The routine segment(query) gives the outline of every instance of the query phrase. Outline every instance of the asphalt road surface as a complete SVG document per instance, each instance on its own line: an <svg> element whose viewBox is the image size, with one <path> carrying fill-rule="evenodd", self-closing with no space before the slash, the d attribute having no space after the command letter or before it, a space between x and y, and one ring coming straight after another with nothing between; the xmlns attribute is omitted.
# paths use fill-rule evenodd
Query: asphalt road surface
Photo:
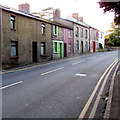
<svg viewBox="0 0 120 120"><path fill-rule="evenodd" d="M100 78L104 72L112 62L118 59L118 51L113 51L111 52L105 52L95 53L77 57L74 57L60 61L58 61L42 65L38 65L30 68L25 68L15 71L6 72L2 74L2 86L0 90L2 90L2 117L5 118L78 118L78 117L83 109L87 101L94 89Z"/></svg>

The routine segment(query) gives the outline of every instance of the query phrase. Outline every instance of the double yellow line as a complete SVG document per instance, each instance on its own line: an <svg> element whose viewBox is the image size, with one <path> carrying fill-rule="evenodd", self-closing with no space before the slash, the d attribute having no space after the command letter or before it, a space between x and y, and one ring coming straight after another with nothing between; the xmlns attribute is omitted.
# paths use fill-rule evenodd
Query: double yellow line
<svg viewBox="0 0 120 120"><path fill-rule="evenodd" d="M89 118L94 118L96 110L97 110L98 104L100 100L101 95L103 91L105 85L108 77L113 69L116 65L120 59L115 60L109 67L108 67L99 80L90 97L89 98L82 111L80 114L78 119L83 119L85 116L86 112L87 112L90 105L95 95L95 94L97 91L102 81L103 81L102 85L98 94L95 102L92 108L91 112L89 116ZM104 82L103 80L104 78Z"/></svg>

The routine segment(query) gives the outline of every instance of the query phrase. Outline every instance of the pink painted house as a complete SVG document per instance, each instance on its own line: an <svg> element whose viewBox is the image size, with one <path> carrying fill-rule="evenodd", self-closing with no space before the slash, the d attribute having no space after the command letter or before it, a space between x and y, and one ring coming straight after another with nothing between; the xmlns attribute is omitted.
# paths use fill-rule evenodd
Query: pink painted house
<svg viewBox="0 0 120 120"><path fill-rule="evenodd" d="M69 57L74 55L74 43L73 30L68 28L63 28L63 34L64 48L64 57Z"/></svg>

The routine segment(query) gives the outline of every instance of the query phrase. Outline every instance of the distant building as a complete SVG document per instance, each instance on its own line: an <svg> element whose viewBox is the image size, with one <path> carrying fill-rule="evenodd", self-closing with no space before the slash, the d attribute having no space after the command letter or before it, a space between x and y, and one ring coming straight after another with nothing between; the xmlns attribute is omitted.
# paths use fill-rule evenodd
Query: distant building
<svg viewBox="0 0 120 120"><path fill-rule="evenodd" d="M103 49L105 46L104 33L100 31L97 33L99 34L98 41L99 45L101 42ZM100 46L99 47L100 49Z"/></svg>

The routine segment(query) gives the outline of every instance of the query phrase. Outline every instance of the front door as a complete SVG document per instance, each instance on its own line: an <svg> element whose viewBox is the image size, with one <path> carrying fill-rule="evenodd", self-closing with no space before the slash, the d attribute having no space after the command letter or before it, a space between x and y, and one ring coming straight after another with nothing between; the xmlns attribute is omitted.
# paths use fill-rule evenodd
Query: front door
<svg viewBox="0 0 120 120"><path fill-rule="evenodd" d="M33 62L37 62L37 42L32 42L32 60Z"/></svg>
<svg viewBox="0 0 120 120"><path fill-rule="evenodd" d="M67 45L68 44L64 43L64 57L67 57Z"/></svg>
<svg viewBox="0 0 120 120"><path fill-rule="evenodd" d="M62 43L60 43L60 58L64 57L63 56L63 50Z"/></svg>
<svg viewBox="0 0 120 120"><path fill-rule="evenodd" d="M81 53L83 53L83 41L81 41Z"/></svg>

